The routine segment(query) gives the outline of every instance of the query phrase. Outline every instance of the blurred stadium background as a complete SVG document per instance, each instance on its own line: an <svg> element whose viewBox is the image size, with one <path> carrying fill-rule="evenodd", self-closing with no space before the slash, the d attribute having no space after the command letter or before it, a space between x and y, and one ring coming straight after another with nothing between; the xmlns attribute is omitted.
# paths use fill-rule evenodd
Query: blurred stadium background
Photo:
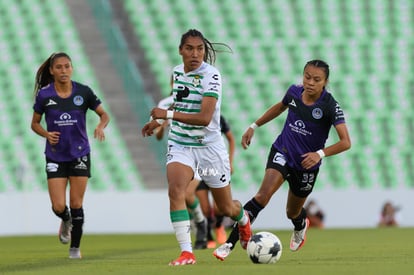
<svg viewBox="0 0 414 275"><path fill-rule="evenodd" d="M87 220L93 231L133 231L171 230L169 224L164 161L164 143L140 137L140 129L148 119L149 110L163 97L168 95L170 69L181 61L177 51L181 34L191 28L198 28L210 41L229 44L235 52L219 54L216 64L221 70L224 81L222 112L229 122L238 141L246 127L282 96L290 84L300 82L304 63L312 58L327 60L331 67L329 89L344 108L353 144L351 151L325 160L313 195L328 212L327 226L375 226L382 203L389 199L401 207L402 225L414 226L412 195L414 191L414 160L412 156L414 135L414 95L411 90L414 85L414 2L410 0L291 0L211 0L207 1L169 0L0 0L0 106L1 112L0 169L0 217L3 221L12 215L21 215L22 219L0 230L0 234L25 233L45 233L49 231L37 223L40 217L58 223L51 213L48 199L43 154L44 141L29 129L32 113L34 78L37 68L52 52L64 51L71 55L75 71L73 79L90 85L101 98L112 119L105 144L92 140L93 172L85 202L91 209ZM244 202L252 196L260 184L269 146L282 127L284 119L280 118L257 131L254 143L247 152L237 147L232 186L236 196ZM282 212L280 218L284 220L285 185L282 195L275 196L277 207L270 205L262 220L268 220L274 227L278 216L272 212ZM160 224L152 226L139 224L142 215L156 216L159 210L166 219ZM116 213L118 227L106 224L104 213ZM90 134L98 118L90 111ZM134 210L121 215L118 207ZM328 144L336 139L333 131Z"/></svg>

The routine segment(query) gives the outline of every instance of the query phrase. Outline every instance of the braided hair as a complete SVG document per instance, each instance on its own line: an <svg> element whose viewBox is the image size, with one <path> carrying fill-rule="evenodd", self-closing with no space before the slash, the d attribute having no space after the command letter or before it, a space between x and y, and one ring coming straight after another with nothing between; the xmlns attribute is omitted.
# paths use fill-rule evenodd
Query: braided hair
<svg viewBox="0 0 414 275"><path fill-rule="evenodd" d="M216 53L221 52L228 52L232 53L232 51L231 47L226 44L222 43L213 43L206 39L203 34L199 31L195 29L189 29L187 32L182 35L179 47L180 48L184 45L187 38L190 37L200 37L204 43L205 53L203 60L208 63L212 65L215 63L216 57ZM222 50L218 49L218 46L223 46L225 49Z"/></svg>
<svg viewBox="0 0 414 275"><path fill-rule="evenodd" d="M304 67L304 71L308 65L310 65L314 66L318 68L320 68L324 71L326 76L326 81L329 77L329 71L330 73L329 66L325 61L324 61L317 59L314 60L308 61Z"/></svg>

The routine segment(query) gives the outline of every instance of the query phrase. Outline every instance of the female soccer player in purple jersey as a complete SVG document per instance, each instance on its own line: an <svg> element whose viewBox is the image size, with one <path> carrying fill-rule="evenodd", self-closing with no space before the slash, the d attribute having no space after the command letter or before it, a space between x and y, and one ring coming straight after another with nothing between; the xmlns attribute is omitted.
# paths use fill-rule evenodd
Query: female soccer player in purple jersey
<svg viewBox="0 0 414 275"><path fill-rule="evenodd" d="M160 126L158 119L172 119L168 137L167 169L168 191L170 206L170 217L181 251L180 256L168 264L175 266L192 264L196 262L191 243L190 226L190 219L186 204L186 196L185 192L197 171L200 177L209 186L217 206L223 214L238 222L240 237L240 242L245 250L251 235L249 216L244 210L240 202L232 198L230 183L230 167L229 156L220 132L220 110L222 97L221 80L221 75L218 69L213 66L216 50L200 31L192 29L182 35L178 49L183 62L174 68L172 77L173 81L174 110L167 110L159 108L152 108L151 115L153 119L143 127L141 131L143 136L149 136L153 134L155 129Z"/></svg>
<svg viewBox="0 0 414 275"><path fill-rule="evenodd" d="M283 130L272 145L268 157L265 174L260 188L256 194L244 207L249 214L251 222L255 220L259 213L268 203L272 196L286 180L289 186L286 210L287 217L291 220L294 226L294 231L291 238L290 247L291 251L296 251L304 244L307 230L309 223L303 206L308 196L312 191L323 157L337 154L349 149L351 144L342 109L330 93L325 89L329 76L329 65L322 60L313 60L306 63L304 68L302 85L292 85L287 91L283 99L267 110L256 122L251 124L242 137L242 147L247 150L253 137L255 129L276 118L288 108L288 113ZM223 260L229 255L238 240L237 227L234 227L226 243L215 250L213 254L216 258ZM339 141L327 147L325 145L329 131L333 124L339 138Z"/></svg>
<svg viewBox="0 0 414 275"><path fill-rule="evenodd" d="M46 139L46 147L45 151L48 188L53 212L62 220L59 232L59 240L64 244L71 242L69 252L69 258L81 258L80 243L83 231L84 214L82 206L88 179L91 175L90 148L86 127L86 113L88 109L94 110L100 118L99 122L94 131L94 137L101 141L105 139L104 129L109 121L109 117L102 106L101 102L89 87L71 80L73 69L71 59L66 53L60 52L51 55L39 68L36 75L34 112L32 118L31 127L34 132ZM66 188L69 181L70 187L70 212L66 204ZM45 115L46 129L41 125L42 115Z"/></svg>

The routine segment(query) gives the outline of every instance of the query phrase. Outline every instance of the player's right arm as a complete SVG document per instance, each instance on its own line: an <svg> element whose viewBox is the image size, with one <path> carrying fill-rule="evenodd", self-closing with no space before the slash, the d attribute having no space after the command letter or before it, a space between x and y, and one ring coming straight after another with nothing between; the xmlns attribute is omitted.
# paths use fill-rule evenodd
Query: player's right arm
<svg viewBox="0 0 414 275"><path fill-rule="evenodd" d="M255 121L256 127L262 126L263 125L277 117L282 113L289 107L285 105L284 105L282 101L280 101L268 109L260 118ZM251 140L254 134L254 128L250 126L249 126L245 133L243 134L241 143L243 148L247 149L251 142Z"/></svg>
<svg viewBox="0 0 414 275"><path fill-rule="evenodd" d="M53 145L57 144L59 141L60 132L49 132L43 128L41 124L40 124L42 117L42 115L35 112L33 112L33 115L31 124L31 128L34 132L43 137L47 139L50 144Z"/></svg>

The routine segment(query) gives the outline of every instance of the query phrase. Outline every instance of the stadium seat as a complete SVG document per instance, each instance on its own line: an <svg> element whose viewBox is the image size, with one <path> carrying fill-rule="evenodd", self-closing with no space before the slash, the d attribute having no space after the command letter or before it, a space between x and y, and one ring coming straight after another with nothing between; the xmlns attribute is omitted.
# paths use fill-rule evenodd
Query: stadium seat
<svg viewBox="0 0 414 275"><path fill-rule="evenodd" d="M47 190L43 153L45 140L33 133L30 128L34 98L33 90L34 84L34 75L38 67L52 52L65 51L71 55L75 68L74 79L81 82L88 83L100 97L103 97L84 52L68 10L63 0L34 0L30 1L18 1L7 3L0 0L0 8L2 17L0 21L0 49L2 53L0 57L0 86L4 93L0 93L2 116L1 135L11 137L13 142L0 144L4 149L0 162L0 167L4 168L0 180L0 192L10 190L24 191L41 190ZM104 143L97 145L93 145L93 152L100 155L116 147L122 160L108 156L94 158L93 165L106 171L110 169L124 171L118 175L102 172L105 176L99 176L101 171L95 169L93 182L101 184L100 190L111 189L131 190L133 188L141 188L139 172L133 167L123 163L132 163L116 126L116 122L112 122L107 131L112 132L110 140L117 140L112 143ZM96 115L88 128L89 133L93 133ZM130 183L137 183L134 187L130 187ZM100 183L102 179L106 179L104 183Z"/></svg>
<svg viewBox="0 0 414 275"><path fill-rule="evenodd" d="M352 141L352 150L325 160L317 186L324 188L346 188L353 186L360 188L393 188L394 184L386 183L391 175L374 167L384 165L384 148L392 148L396 153L390 157L400 163L406 163L407 153L414 148L410 143L410 131L413 117L411 95L408 87L412 86L413 56L414 37L412 1L401 1L389 7L389 1L383 0L367 3L356 0L344 1L264 1L254 2L250 1L232 2L219 0L194 4L184 0L179 0L165 6L172 8L170 15L180 22L179 27L196 22L210 35L230 44L235 52L231 55L219 55L217 64L223 75L224 82L222 111L227 116L235 134L242 135L247 125L265 111L266 107L281 99L290 85L301 81L304 62L316 58L325 60L330 64L331 72L328 88L339 102L344 110ZM262 171L256 164L256 158L242 150L237 155L236 170L242 170L244 175L234 174L237 188L244 189L261 177ZM283 126L283 117L258 130L255 136L261 150L267 151L271 141ZM176 13L176 6L187 6L199 16L199 21ZM151 18L143 13L138 15L157 23L164 21L154 12ZM148 42L155 38L149 33L139 32L139 39ZM157 68L159 63L153 62L152 70L161 73L166 62ZM332 129L327 145L335 141L336 134ZM400 177L399 182L406 180L412 175L406 173ZM163 43L170 43L169 39L177 40L174 36L164 37ZM176 32L175 25L171 24L170 32ZM158 82L163 85L164 75ZM345 174L343 166L351 172ZM141 1L142 6L147 6L146 1ZM148 49L148 55L152 55L152 49ZM142 29L137 23L135 29ZM135 1L129 0L127 6ZM175 19L168 18L167 23Z"/></svg>

